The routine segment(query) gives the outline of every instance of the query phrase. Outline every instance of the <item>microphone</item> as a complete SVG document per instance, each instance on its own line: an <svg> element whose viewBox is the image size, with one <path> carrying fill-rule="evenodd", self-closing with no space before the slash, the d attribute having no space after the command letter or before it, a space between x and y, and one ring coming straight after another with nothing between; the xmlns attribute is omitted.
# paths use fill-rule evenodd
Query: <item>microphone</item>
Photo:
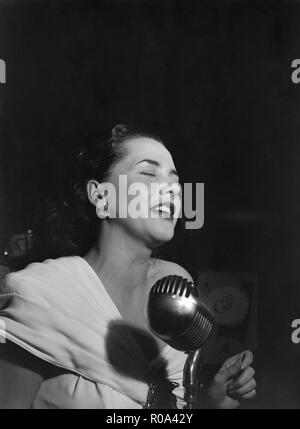
<svg viewBox="0 0 300 429"><path fill-rule="evenodd" d="M201 348L208 338L212 330L214 321L214 315L205 298L201 293L198 287L187 279L176 275L169 275L158 280L152 287L150 292L146 311L150 330L158 337L177 350L184 351L188 354L183 371L183 384L185 391L186 408L193 409L198 407L200 383L199 380L201 353Z"/></svg>
<svg viewBox="0 0 300 429"><path fill-rule="evenodd" d="M147 307L147 314L149 326L152 332L158 337L175 349L187 352L194 351L202 347L205 342L208 338L212 330L214 319L214 315L205 298L201 293L198 287L187 279L176 275L169 275L158 280L153 286L150 292Z"/></svg>

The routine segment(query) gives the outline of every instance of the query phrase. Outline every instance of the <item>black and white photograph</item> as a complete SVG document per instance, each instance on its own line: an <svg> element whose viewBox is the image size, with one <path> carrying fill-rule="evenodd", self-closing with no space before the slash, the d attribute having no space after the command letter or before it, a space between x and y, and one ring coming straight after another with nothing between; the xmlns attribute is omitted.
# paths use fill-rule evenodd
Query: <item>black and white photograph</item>
<svg viewBox="0 0 300 429"><path fill-rule="evenodd" d="M202 410L300 409L300 0L0 0L0 409L105 409L105 423L132 425L175 423L193 424Z"/></svg>

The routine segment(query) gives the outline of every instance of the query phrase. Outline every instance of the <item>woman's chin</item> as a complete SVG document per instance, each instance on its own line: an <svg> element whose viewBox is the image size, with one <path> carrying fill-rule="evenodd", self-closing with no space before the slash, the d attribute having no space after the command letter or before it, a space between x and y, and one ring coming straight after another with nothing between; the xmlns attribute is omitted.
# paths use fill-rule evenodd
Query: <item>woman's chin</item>
<svg viewBox="0 0 300 429"><path fill-rule="evenodd" d="M174 230L175 226L173 221L169 220L161 219L154 219L156 220L152 220L151 231L151 237L152 241L156 243L156 247L157 247L165 243L166 243L172 239L174 235Z"/></svg>

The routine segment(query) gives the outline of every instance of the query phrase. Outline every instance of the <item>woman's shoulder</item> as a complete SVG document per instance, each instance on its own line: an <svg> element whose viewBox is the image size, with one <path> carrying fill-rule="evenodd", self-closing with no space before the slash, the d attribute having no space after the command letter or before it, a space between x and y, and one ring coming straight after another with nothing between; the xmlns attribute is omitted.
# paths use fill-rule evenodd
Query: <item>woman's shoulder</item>
<svg viewBox="0 0 300 429"><path fill-rule="evenodd" d="M193 279L191 275L185 268L178 264L174 262L162 259L157 258L153 258L152 260L152 264L151 277L152 281L156 281L160 278L170 275L175 275L180 276L187 279L193 283Z"/></svg>
<svg viewBox="0 0 300 429"><path fill-rule="evenodd" d="M20 293L28 291L33 287L42 283L46 283L54 285L60 283L60 280L66 280L66 278L74 277L76 270L76 266L78 263L77 257L63 257L55 259L47 259L42 262L35 262L31 263L23 269L15 272L10 272L6 275L1 283L1 292L9 292Z"/></svg>

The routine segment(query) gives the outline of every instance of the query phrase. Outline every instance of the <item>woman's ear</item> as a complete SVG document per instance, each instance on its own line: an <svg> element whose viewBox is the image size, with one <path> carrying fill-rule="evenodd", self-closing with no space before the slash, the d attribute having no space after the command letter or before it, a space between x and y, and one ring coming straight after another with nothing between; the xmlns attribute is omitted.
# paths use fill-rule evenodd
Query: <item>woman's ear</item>
<svg viewBox="0 0 300 429"><path fill-rule="evenodd" d="M91 179L87 184L87 193L89 201L95 206L96 206L100 195L99 194L99 183L97 180Z"/></svg>

